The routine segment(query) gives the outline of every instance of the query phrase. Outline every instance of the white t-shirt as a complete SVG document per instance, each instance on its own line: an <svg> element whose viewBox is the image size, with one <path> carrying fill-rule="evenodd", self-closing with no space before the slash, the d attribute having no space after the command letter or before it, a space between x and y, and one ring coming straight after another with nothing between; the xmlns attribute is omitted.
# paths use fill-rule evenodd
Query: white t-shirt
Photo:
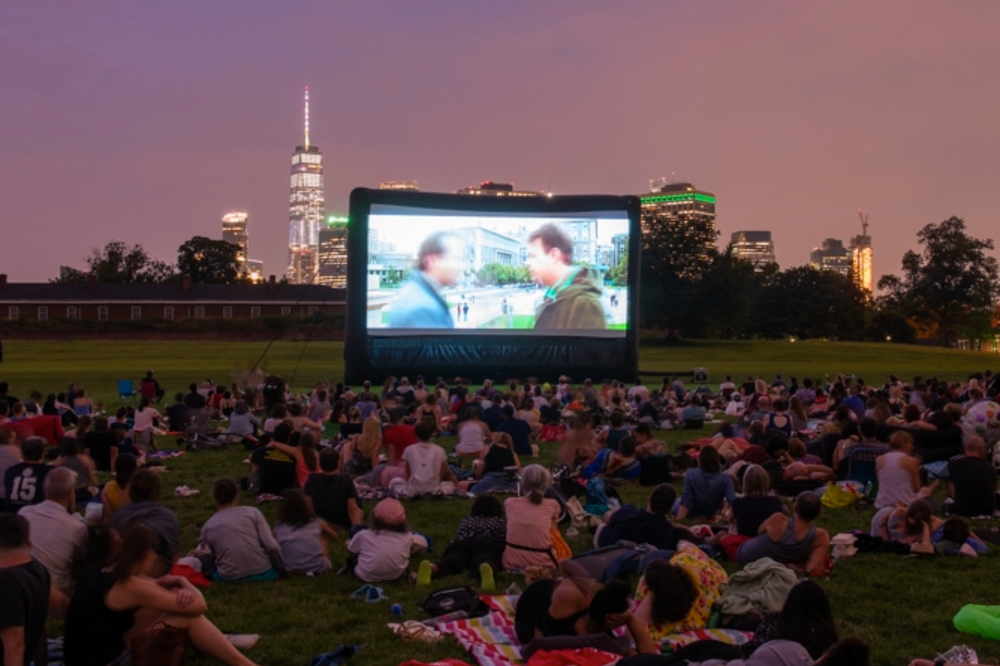
<svg viewBox="0 0 1000 666"><path fill-rule="evenodd" d="M135 410L134 425L134 430L137 432L142 432L155 426L154 425L153 421L155 417L159 416L157 410L151 407L147 407L141 410Z"/></svg>
<svg viewBox="0 0 1000 666"><path fill-rule="evenodd" d="M407 447L404 451L402 457L409 465L410 472L407 493L410 496L426 493L437 493L440 489L441 479L440 472L447 459L445 451L441 446L428 442L418 442Z"/></svg>
<svg viewBox="0 0 1000 666"><path fill-rule="evenodd" d="M640 401L645 401L649 399L649 391L645 386L641 385L637 385L630 388L628 392L628 396L634 400L637 396Z"/></svg>
<svg viewBox="0 0 1000 666"><path fill-rule="evenodd" d="M365 529L357 533L346 545L348 551L359 556L354 572L360 579L370 583L395 580L401 577L408 569L410 556L426 551L428 541L420 535L412 533Z"/></svg>

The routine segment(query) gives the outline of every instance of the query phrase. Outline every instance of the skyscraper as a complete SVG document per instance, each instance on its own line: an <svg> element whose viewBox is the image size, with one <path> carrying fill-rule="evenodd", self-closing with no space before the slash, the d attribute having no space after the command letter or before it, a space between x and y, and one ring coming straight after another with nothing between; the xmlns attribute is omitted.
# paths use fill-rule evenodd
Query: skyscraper
<svg viewBox="0 0 1000 666"><path fill-rule="evenodd" d="M335 216L331 215L322 226L319 235L319 270L316 283L336 288L345 288L347 284L347 250L348 220L347 216Z"/></svg>
<svg viewBox="0 0 1000 666"><path fill-rule="evenodd" d="M705 246L704 253L700 255L700 264L706 264L710 250L715 250L717 237L715 218L716 197L714 193L698 190L690 183L666 183L664 179L650 180L650 193L639 195L641 206L641 227L643 235L643 252L658 251L664 238L686 237L689 243ZM697 272L698 268L682 269L684 274Z"/></svg>
<svg viewBox="0 0 1000 666"><path fill-rule="evenodd" d="M732 234L731 241L733 255L752 263L756 272L760 272L768 263L776 263L774 247L770 231L737 231Z"/></svg>
<svg viewBox="0 0 1000 666"><path fill-rule="evenodd" d="M872 288L872 263L873 257L872 240L867 231L868 227L868 216L862 213L860 209L858 213L862 223L862 234L851 238L850 248L852 263L852 272L854 280L858 287L870 295Z"/></svg>
<svg viewBox="0 0 1000 666"><path fill-rule="evenodd" d="M240 264L245 265L248 257L248 232L247 228L248 214L244 212L235 212L230 212L223 216L222 221L222 240L237 245L240 249L237 257Z"/></svg>
<svg viewBox="0 0 1000 666"><path fill-rule="evenodd" d="M844 247L842 241L836 239L828 238L823 241L820 248L814 249L810 255L810 266L818 270L830 270L850 277L852 266L851 250Z"/></svg>
<svg viewBox="0 0 1000 666"><path fill-rule="evenodd" d="M292 157L289 223L289 257L286 275L291 283L311 283L316 277L318 268L319 240L320 228L325 216L322 157L318 147L310 144L309 127L309 104L308 87L305 87L305 100L304 144L296 147Z"/></svg>

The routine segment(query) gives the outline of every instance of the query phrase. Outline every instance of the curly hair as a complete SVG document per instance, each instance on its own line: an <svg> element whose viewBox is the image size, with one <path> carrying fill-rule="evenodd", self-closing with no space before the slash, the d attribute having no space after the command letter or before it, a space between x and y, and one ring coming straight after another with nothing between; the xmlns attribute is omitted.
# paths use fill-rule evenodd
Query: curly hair
<svg viewBox="0 0 1000 666"><path fill-rule="evenodd" d="M664 624L678 622L686 617L697 600L699 592L694 580L684 569L679 566L666 561L657 561L650 564L644 575L646 584L652 596L651 618L655 624Z"/></svg>

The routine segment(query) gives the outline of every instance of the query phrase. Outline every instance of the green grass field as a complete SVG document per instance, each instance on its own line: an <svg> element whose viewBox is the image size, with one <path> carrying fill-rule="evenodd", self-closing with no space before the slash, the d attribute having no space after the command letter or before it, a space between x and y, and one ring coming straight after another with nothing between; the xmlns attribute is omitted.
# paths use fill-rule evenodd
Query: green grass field
<svg viewBox="0 0 1000 666"><path fill-rule="evenodd" d="M215 585L207 591L211 619L226 631L261 634L260 644L247 653L264 666L304 665L310 657L345 642L371 644L349 662L358 666L398 664L413 657L428 662L448 656L472 661L449 638L435 645L401 643L384 626L395 619L388 606L400 602L406 619L424 619L417 608L429 589L396 584L383 585L390 601L373 604L348 599L359 582L327 574L315 579L296 577L274 583ZM1000 661L1000 644L957 633L950 620L963 604L996 604L1000 578L996 551L980 559L935 558L918 560L889 555L856 557L838 564L832 578L821 583L829 593L841 635L858 635L872 644L875 664L905 664L915 657L931 657L961 642L975 647L984 663ZM220 383L235 380L253 365L265 346L259 343L173 342L6 342L0 380L10 382L13 393L23 397L33 388L45 392L61 390L70 382L77 382L111 407L117 405L116 379L139 378L148 367L172 390L209 377ZM758 342L710 342L675 346L643 345L641 359L642 368L659 372L705 366L714 385L727 373L738 377L748 374L814 376L845 371L877 382L890 373L957 378L996 365L990 354L877 344ZM243 451L192 453L166 461L167 471L162 475L167 505L178 513L185 549L195 546L201 525L211 514L210 485L224 474L238 478L249 474ZM342 373L342 344L332 342L300 343L276 342L261 365L268 371L292 377L295 389L305 389L321 378L337 379ZM438 552L447 544L460 518L469 510L469 500L408 502L410 524L431 537ZM819 523L833 533L867 526L873 510L856 506L825 512ZM649 491L639 488L624 488L624 500L642 505ZM169 496L175 486L183 484L202 491L186 500ZM659 433L672 446L690 436L689 432ZM569 540L576 553L588 549L588 535ZM335 567L346 559L342 544L330 548ZM436 586L472 582L462 575L435 582ZM543 445L541 463L553 461L553 445ZM504 588L515 578L501 575L498 583ZM264 505L264 513L273 521L274 505ZM446 448L455 440L442 439Z"/></svg>

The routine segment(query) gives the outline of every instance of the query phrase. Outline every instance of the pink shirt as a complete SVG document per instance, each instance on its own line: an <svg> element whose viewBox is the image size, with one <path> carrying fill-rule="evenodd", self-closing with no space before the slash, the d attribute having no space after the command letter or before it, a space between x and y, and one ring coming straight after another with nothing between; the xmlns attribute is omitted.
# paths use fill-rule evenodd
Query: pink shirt
<svg viewBox="0 0 1000 666"><path fill-rule="evenodd" d="M502 562L505 569L520 568L531 566L555 567L555 561L548 553L511 547L512 544L551 552L552 544L550 534L550 530L560 514L559 504L553 499L543 499L541 504L535 505L526 497L516 497L505 500L505 508L507 519L507 529L506 538L508 545L505 549Z"/></svg>

